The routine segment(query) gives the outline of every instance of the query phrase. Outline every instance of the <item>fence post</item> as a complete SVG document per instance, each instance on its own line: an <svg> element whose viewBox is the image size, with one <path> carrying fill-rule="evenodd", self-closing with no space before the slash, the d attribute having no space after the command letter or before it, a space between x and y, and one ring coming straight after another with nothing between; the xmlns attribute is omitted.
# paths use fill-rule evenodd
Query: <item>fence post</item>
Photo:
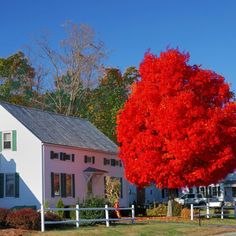
<svg viewBox="0 0 236 236"><path fill-rule="evenodd" d="M224 206L222 204L221 209L221 219L224 219Z"/></svg>
<svg viewBox="0 0 236 236"><path fill-rule="evenodd" d="M131 209L132 217L132 222L131 220L132 224L134 224L135 216L135 209L133 204Z"/></svg>
<svg viewBox="0 0 236 236"><path fill-rule="evenodd" d="M41 208L41 232L44 232L45 231L45 227L44 214L44 207L42 203Z"/></svg>
<svg viewBox="0 0 236 236"><path fill-rule="evenodd" d="M205 204L207 205L206 210L206 214L208 220L209 218L209 213L210 215L209 208L209 203Z"/></svg>
<svg viewBox="0 0 236 236"><path fill-rule="evenodd" d="M79 217L80 219L79 212L80 214L79 210L79 206L77 203L76 208L76 227L79 228Z"/></svg>
<svg viewBox="0 0 236 236"><path fill-rule="evenodd" d="M106 227L109 227L109 214L108 205L105 205L105 209L106 223Z"/></svg>
<svg viewBox="0 0 236 236"><path fill-rule="evenodd" d="M191 212L190 217L191 215L191 220L193 220L193 204L191 204Z"/></svg>

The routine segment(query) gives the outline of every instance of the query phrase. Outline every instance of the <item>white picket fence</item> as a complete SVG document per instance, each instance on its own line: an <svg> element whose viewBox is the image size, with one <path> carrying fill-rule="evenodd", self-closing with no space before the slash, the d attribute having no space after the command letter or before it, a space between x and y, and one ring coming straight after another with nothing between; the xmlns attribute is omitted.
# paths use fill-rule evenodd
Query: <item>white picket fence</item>
<svg viewBox="0 0 236 236"><path fill-rule="evenodd" d="M190 207L191 211L190 217L192 221L195 218L193 217L197 217L199 218L204 216L205 217L209 219L211 217L220 217L222 219L227 216L234 216L235 219L236 217L236 205L234 206L224 206L224 205L220 207L210 206L207 202L206 206L193 206L193 204L192 203ZM220 213L210 213L210 209L220 209ZM234 213L232 214L226 213L224 212L225 208L227 210L234 210ZM199 211L199 213L198 214L194 214L194 209L198 209ZM205 212L206 213L201 213L201 211Z"/></svg>
<svg viewBox="0 0 236 236"><path fill-rule="evenodd" d="M75 208L45 208L42 204L40 209L41 213L41 232L45 232L45 225L48 224L75 224L75 225L78 229L80 225L80 223L89 222L106 222L106 226L109 227L110 225L110 221L116 221L131 220L131 223L134 223L135 219L135 210L134 205L128 208L119 207L121 208L108 207L106 204L104 208L80 208L77 204ZM75 211L76 219L74 220L69 220L67 219L59 221L45 221L45 212L47 211L52 211L50 212L57 211ZM83 211L105 211L105 218L103 219L81 219L80 216L80 212ZM116 210L131 210L131 217L113 218L109 218L109 211L113 211Z"/></svg>

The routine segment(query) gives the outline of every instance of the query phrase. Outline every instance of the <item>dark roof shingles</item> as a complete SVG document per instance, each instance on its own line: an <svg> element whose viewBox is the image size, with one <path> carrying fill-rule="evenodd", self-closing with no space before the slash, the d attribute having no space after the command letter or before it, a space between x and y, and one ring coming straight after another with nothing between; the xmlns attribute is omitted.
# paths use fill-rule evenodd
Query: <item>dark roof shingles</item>
<svg viewBox="0 0 236 236"><path fill-rule="evenodd" d="M15 105L3 102L0 102L0 106L1 105L34 134L44 143L48 143L69 146L81 148L90 149L108 152L117 153L117 147L115 143L114 143L100 131L88 121L79 118L68 116L60 115L55 113L43 111L38 109L27 108L22 106Z"/></svg>

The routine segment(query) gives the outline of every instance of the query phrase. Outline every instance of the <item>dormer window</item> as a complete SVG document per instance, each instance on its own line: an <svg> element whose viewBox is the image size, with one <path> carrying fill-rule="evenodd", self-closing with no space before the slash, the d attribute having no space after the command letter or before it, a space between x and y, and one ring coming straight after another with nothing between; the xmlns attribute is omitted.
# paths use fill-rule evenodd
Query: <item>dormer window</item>
<svg viewBox="0 0 236 236"><path fill-rule="evenodd" d="M12 143L11 145L12 140L12 136L11 132L5 132L7 133L3 133L3 148L6 149L11 149Z"/></svg>

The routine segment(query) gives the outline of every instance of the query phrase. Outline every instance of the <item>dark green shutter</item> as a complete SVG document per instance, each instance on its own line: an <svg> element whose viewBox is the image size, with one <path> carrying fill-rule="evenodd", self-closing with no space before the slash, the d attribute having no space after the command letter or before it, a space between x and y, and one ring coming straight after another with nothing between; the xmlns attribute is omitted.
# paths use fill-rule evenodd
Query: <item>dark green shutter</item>
<svg viewBox="0 0 236 236"><path fill-rule="evenodd" d="M50 151L50 159L54 159L54 152L52 151Z"/></svg>
<svg viewBox="0 0 236 236"><path fill-rule="evenodd" d="M107 180L105 175L104 177L104 197L107 198L107 187L106 189L107 185Z"/></svg>
<svg viewBox="0 0 236 236"><path fill-rule="evenodd" d="M0 173L0 198L3 198L4 196L4 174L2 173Z"/></svg>
<svg viewBox="0 0 236 236"><path fill-rule="evenodd" d="M66 174L62 173L61 174L61 197L64 197L65 199L66 195Z"/></svg>
<svg viewBox="0 0 236 236"><path fill-rule="evenodd" d="M12 151L17 151L17 135L16 130L13 130L12 133Z"/></svg>
<svg viewBox="0 0 236 236"><path fill-rule="evenodd" d="M20 188L19 187L20 183L19 178L19 173L15 173L15 197L18 198L19 198L19 194Z"/></svg>
<svg viewBox="0 0 236 236"><path fill-rule="evenodd" d="M123 180L124 179L120 178L120 198L123 198Z"/></svg>
<svg viewBox="0 0 236 236"><path fill-rule="evenodd" d="M54 185L54 174L55 173L51 172L51 197L54 197L55 196Z"/></svg>
<svg viewBox="0 0 236 236"><path fill-rule="evenodd" d="M72 174L72 195L74 199L75 197L75 176L76 175Z"/></svg>
<svg viewBox="0 0 236 236"><path fill-rule="evenodd" d="M0 131L0 152L2 152L2 131Z"/></svg>

